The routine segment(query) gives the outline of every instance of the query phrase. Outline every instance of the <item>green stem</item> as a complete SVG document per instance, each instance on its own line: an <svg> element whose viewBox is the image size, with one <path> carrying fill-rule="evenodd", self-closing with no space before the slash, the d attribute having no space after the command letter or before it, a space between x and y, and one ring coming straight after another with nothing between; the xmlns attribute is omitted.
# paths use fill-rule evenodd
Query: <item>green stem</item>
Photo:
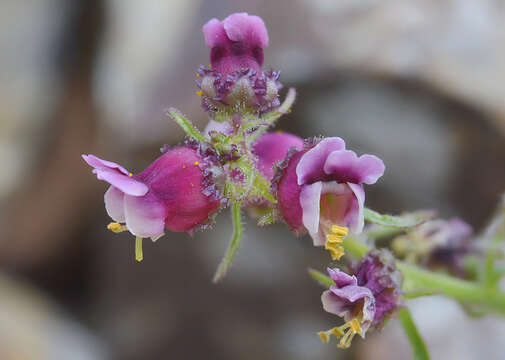
<svg viewBox="0 0 505 360"><path fill-rule="evenodd" d="M241 216L241 202L234 202L231 209L232 213L233 230L233 234L225 254L214 276L213 281L215 283L219 282L226 274L232 263L234 257L236 253L241 242L243 231Z"/></svg>
<svg viewBox="0 0 505 360"><path fill-rule="evenodd" d="M505 294L493 289L489 289L484 287L479 284L459 279L443 274L435 273L403 262L397 261L397 268L402 272L407 284L411 284L418 288L440 292L445 296L450 297L461 302L479 305L496 312L505 315Z"/></svg>
<svg viewBox="0 0 505 360"><path fill-rule="evenodd" d="M166 114L172 118L184 131L188 136L200 142L204 142L208 141L193 125L190 121L183 116L177 109L173 108L168 108L170 109L165 110Z"/></svg>
<svg viewBox="0 0 505 360"><path fill-rule="evenodd" d="M414 360L429 360L430 358L427 348L416 326L408 309L405 308L399 311L398 317L403 327L411 345L413 353Z"/></svg>
<svg viewBox="0 0 505 360"><path fill-rule="evenodd" d="M397 260L396 264L398 268L403 274L405 283L411 290L422 289L425 291L439 292L443 295L465 303L482 306L505 316L505 294L493 288L486 288L480 284L460 279L443 274L437 273L414 266ZM357 238L353 236L348 236L343 243L345 250L359 258L360 258L370 250L368 246L364 244Z"/></svg>

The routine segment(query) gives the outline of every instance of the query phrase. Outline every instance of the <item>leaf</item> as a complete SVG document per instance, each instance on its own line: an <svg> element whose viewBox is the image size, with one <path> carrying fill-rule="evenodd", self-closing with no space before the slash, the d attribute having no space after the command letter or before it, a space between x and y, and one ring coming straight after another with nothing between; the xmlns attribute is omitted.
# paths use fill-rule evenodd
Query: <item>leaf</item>
<svg viewBox="0 0 505 360"><path fill-rule="evenodd" d="M328 276L317 270L309 268L308 271L310 276L320 284L325 287L329 287L336 284L335 283L329 276Z"/></svg>
<svg viewBox="0 0 505 360"><path fill-rule="evenodd" d="M399 228L408 228L417 226L425 222L433 217L433 213L429 212L422 212L404 215L400 216L384 215L370 209L366 208L364 210L364 216L367 221L380 225L385 226Z"/></svg>
<svg viewBox="0 0 505 360"><path fill-rule="evenodd" d="M165 110L165 113L175 121L184 131L188 136L200 142L205 142L209 140L203 136L193 125L190 121L183 116L177 109L173 108L169 108Z"/></svg>
<svg viewBox="0 0 505 360"><path fill-rule="evenodd" d="M429 360L430 356L426 346L413 320L409 310L406 308L400 310L398 317L402 325L410 343L412 349L413 355L413 360Z"/></svg>

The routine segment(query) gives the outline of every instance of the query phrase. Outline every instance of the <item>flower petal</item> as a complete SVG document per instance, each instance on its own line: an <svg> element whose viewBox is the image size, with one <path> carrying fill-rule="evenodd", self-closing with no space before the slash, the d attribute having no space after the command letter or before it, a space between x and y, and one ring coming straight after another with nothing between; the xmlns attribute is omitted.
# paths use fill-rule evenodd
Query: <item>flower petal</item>
<svg viewBox="0 0 505 360"><path fill-rule="evenodd" d="M284 160L289 150L294 147L300 151L303 147L303 140L299 137L292 134L281 132L272 132L261 135L253 146L253 152L257 157L257 167L260 171L267 179L271 180L274 174L273 166L278 163Z"/></svg>
<svg viewBox="0 0 505 360"><path fill-rule="evenodd" d="M121 166L115 163L101 159L93 155L84 155L83 153L82 157L88 164L94 168L92 173L96 174L99 180L103 180L114 186L125 193L134 196L141 196L147 193L148 189L147 185L134 179L131 173Z"/></svg>
<svg viewBox="0 0 505 360"><path fill-rule="evenodd" d="M345 141L338 137L333 137L329 138L326 138L321 141L315 146L304 154L297 166L296 172L298 177L298 184L301 185L325 179L327 177L323 170L327 158L332 152L345 149Z"/></svg>
<svg viewBox="0 0 505 360"><path fill-rule="evenodd" d="M216 45L224 43L228 41L226 33L222 22L215 18L213 18L204 25L202 29L204 34L206 46L212 48Z"/></svg>
<svg viewBox="0 0 505 360"><path fill-rule="evenodd" d="M385 168L383 161L373 155L365 154L358 158L354 152L349 150L339 150L329 154L324 164L324 173L333 176L331 177L339 182L349 182L358 184L362 183L373 184L383 175Z"/></svg>
<svg viewBox="0 0 505 360"><path fill-rule="evenodd" d="M223 22L224 28L229 39L233 41L239 41L247 43L253 46L257 46L264 48L268 46L269 39L266 27L262 19L257 16L250 16L246 13L236 13L227 17Z"/></svg>
<svg viewBox="0 0 505 360"><path fill-rule="evenodd" d="M117 172L106 169L96 169L96 168L92 171L97 175L97 179L105 181L117 188L126 194L133 196L141 196L145 195L148 191L148 187L147 185L132 178L126 175L121 174Z"/></svg>
<svg viewBox="0 0 505 360"><path fill-rule="evenodd" d="M124 197L124 204L126 224L130 232L135 235L143 238L152 237L156 238L164 232L164 228L166 212L165 208L162 203L151 192L141 197L126 195Z"/></svg>
<svg viewBox="0 0 505 360"><path fill-rule="evenodd" d="M118 164L116 163L101 159L91 154L86 155L82 154L82 158L92 167L96 169L104 169L117 170L123 174L128 175L129 175L129 172L124 168Z"/></svg>
<svg viewBox="0 0 505 360"><path fill-rule="evenodd" d="M364 186L352 183L346 183L355 195L355 201L353 201L352 206L347 215L346 220L349 225L350 229L354 234L358 234L362 232L364 225L364 212L365 192L363 187Z"/></svg>
<svg viewBox="0 0 505 360"><path fill-rule="evenodd" d="M220 122L214 120L210 120L207 124L204 130L204 132L205 136L209 137L209 132L214 131L222 133L226 135L230 135L233 133L233 129L231 125L227 122L226 121Z"/></svg>
<svg viewBox="0 0 505 360"><path fill-rule="evenodd" d="M114 186L110 186L106 192L104 196L105 207L108 214L114 221L121 223L125 223L124 204L124 193Z"/></svg>
<svg viewBox="0 0 505 360"><path fill-rule="evenodd" d="M315 247L316 246L324 245L325 242L324 235L321 244L321 238L317 236L319 228L320 212L320 201L323 182L317 182L313 184L303 186L300 193L300 204L303 211L302 220L305 227L313 239Z"/></svg>
<svg viewBox="0 0 505 360"><path fill-rule="evenodd" d="M335 282L336 286L341 287L351 285L357 285L357 278L354 276L349 275L346 273L336 268L335 269L327 268L327 271L331 279Z"/></svg>

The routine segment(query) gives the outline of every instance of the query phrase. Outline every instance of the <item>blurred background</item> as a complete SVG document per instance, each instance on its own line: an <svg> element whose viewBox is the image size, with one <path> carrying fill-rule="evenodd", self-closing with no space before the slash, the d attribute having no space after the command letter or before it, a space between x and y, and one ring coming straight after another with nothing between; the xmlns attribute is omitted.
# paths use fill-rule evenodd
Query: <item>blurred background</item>
<svg viewBox="0 0 505 360"><path fill-rule="evenodd" d="M182 142L184 133L162 114L166 106L177 106L202 129L208 120L195 93L194 73L198 66L209 62L200 27L211 17L221 18L241 10L263 17L270 33L270 46L265 52L266 66L282 70L281 82L299 89L294 112L282 119L278 127L305 136L342 136L353 151L374 153L386 161L386 175L367 192L367 205L383 212L436 208L443 217L460 216L480 230L492 212L505 185L505 3L500 0L294 0L276 1L254 0L145 0L4 0L0 1L0 321L0 359L94 359L293 359L409 359L411 351L401 330L394 320L380 333L368 334L366 342L356 339L351 350L339 352L334 343L322 345L314 332L332 327L337 319L321 310L321 288L307 276L306 267L322 268L329 261L326 252L312 247L309 238L294 238L283 225L258 229L250 219L243 245L225 282L214 287L210 281L231 233L229 215L223 212L212 230L195 235L169 233L155 244L144 242L145 261L135 263L133 238L127 234L115 235L105 229L109 221L102 203L107 184L97 181L79 155L90 152L117 162L137 173L158 156L161 145ZM504 318L468 319L456 303L435 296L413 302L413 312L434 359L503 359Z"/></svg>

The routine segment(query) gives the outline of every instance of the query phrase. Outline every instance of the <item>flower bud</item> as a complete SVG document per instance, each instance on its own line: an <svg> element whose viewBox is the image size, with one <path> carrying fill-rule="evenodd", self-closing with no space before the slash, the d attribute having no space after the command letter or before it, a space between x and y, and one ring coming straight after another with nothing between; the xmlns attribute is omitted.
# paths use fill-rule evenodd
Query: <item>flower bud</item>
<svg viewBox="0 0 505 360"><path fill-rule="evenodd" d="M268 46L268 34L262 19L256 16L251 16L246 13L237 13L229 16L222 21L215 19L210 20L203 28L206 44L211 50L210 58L211 68L209 69L202 66L197 73L198 94L202 96L202 105L205 110L212 113L231 107L238 106L264 112L279 106L278 92L282 86L278 80L279 72L269 71L264 73L262 69L264 60L263 49Z"/></svg>

